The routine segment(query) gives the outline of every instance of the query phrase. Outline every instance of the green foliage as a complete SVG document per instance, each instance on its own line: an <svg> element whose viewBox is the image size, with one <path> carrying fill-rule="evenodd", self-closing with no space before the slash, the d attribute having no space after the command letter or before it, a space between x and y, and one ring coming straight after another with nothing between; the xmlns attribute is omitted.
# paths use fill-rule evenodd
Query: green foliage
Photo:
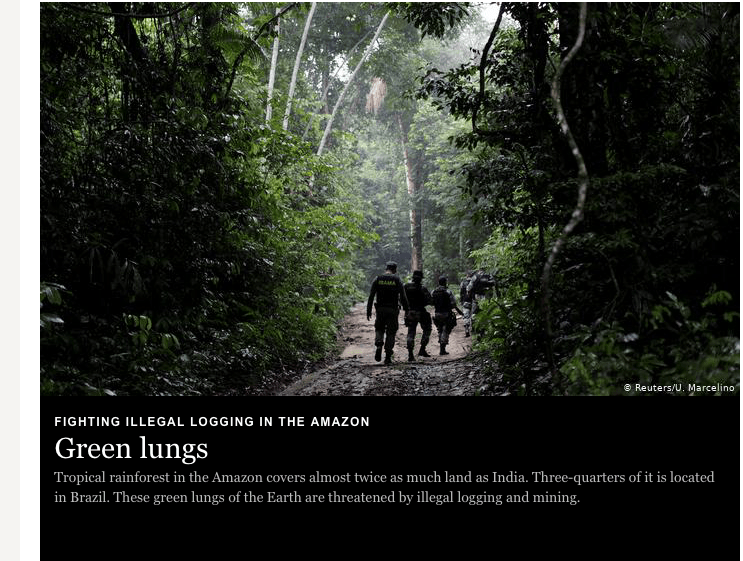
<svg viewBox="0 0 743 561"><path fill-rule="evenodd" d="M44 306L61 306L62 302L62 297L61 292L65 290L64 286L54 283L48 283L42 282L40 290L40 304L42 311L40 315L40 325L42 329L50 330L54 324L63 324L64 321L57 313L43 312Z"/></svg>
<svg viewBox="0 0 743 561"><path fill-rule="evenodd" d="M263 124L263 58L236 4L188 5L173 21L119 19L69 5L47 3L41 7L41 133L42 264L41 315L41 393L55 395L189 395L256 392L270 375L323 356L335 343L335 326L358 294L357 252L373 238L364 227L366 217L353 206L354 187L341 172L352 160L340 150L320 162L311 146Z"/></svg>
<svg viewBox="0 0 743 561"><path fill-rule="evenodd" d="M737 383L739 329L731 320L739 303L739 201L731 186L739 184L737 111L738 97L738 9L730 5L591 5L585 44L564 77L562 96L568 120L588 165L590 185L583 221L568 238L552 270L550 291L551 323L547 327L539 282L549 250L576 205L575 160L555 125L549 94L550 72L560 54L548 37L557 32L562 47L572 44L577 33L577 5L510 4L505 8L519 26L499 33L486 66L486 95L477 96L478 60L443 72L430 68L418 95L460 119L469 119L478 108L481 131L460 135L455 145L470 149L475 158L463 166L471 212L493 230L490 239L472 254L478 265L498 274L501 295L484 304L474 323L479 330L478 347L496 357L498 370L515 390L530 393L623 393L620 382ZM726 311L711 311L711 303L729 300ZM711 283L730 290L705 295ZM730 61L729 73L721 71L720 60Z"/></svg>
<svg viewBox="0 0 743 561"><path fill-rule="evenodd" d="M549 393L548 366L544 352L545 340L539 307L534 271L543 264L533 250L537 243L538 233L536 227L523 231L497 228L484 245L471 253L478 267L493 275L497 283L497 289L492 296L480 302L476 313L473 318L474 347L490 356L505 384L515 393Z"/></svg>
<svg viewBox="0 0 743 561"><path fill-rule="evenodd" d="M730 292L714 291L702 303L702 311L696 314L669 291L664 300L653 308L640 333L628 332L617 322L579 329L570 337L581 340L581 345L562 366L561 372L567 379L567 393L589 393L595 395L631 395L637 393L637 383L646 386L664 386L666 392L673 394L727 395L738 394L740 359L739 337L719 336L718 324L737 322L738 313L733 311L721 312L731 299ZM695 391L697 386L734 387L736 391ZM628 383L630 390L624 389Z"/></svg>
<svg viewBox="0 0 743 561"><path fill-rule="evenodd" d="M422 36L431 35L438 38L442 38L468 16L467 5L462 3L429 3L407 2L395 4L395 9L402 14L405 18L422 32Z"/></svg>

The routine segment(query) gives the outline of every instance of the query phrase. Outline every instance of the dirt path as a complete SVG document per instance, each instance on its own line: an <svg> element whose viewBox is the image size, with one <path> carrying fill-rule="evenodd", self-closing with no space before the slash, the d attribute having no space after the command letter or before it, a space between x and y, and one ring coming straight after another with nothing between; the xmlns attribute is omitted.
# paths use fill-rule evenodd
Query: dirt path
<svg viewBox="0 0 743 561"><path fill-rule="evenodd" d="M345 320L342 330L342 336L346 346L333 364L307 374L284 390L280 395L476 395L486 384L478 368L465 359L471 348L471 339L464 336L463 319L459 316L447 347L448 355L440 356L437 333L434 325L427 351L432 356L425 358L416 356L420 346L420 326L417 331L415 352L417 361L410 364L406 347L407 328L403 325L401 312L392 365L385 365L374 360L374 318L368 322L364 302L355 306Z"/></svg>

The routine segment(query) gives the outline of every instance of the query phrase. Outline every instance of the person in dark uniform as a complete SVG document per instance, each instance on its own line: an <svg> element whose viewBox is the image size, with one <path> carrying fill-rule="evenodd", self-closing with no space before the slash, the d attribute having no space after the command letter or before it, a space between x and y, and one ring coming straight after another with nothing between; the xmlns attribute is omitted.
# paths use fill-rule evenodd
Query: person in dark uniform
<svg viewBox="0 0 743 561"><path fill-rule="evenodd" d="M426 347L429 341L432 328L432 321L430 313L424 308L432 303L432 298L428 289L422 285L423 273L419 270L413 271L412 282L404 285L410 309L405 316L405 324L408 328L407 336L408 362L415 362L414 354L415 338L418 323L420 323L422 331L421 346L418 355L425 357L431 356L426 351Z"/></svg>
<svg viewBox="0 0 743 561"><path fill-rule="evenodd" d="M400 305L408 312L409 306L403 283L397 275L397 264L391 261L386 264L385 274L376 277L372 284L367 304L367 319L371 321L371 309L376 295L375 343L376 349L375 360L380 362L383 346L385 351L385 359L384 364L390 364L394 347L396 333L399 327L398 320Z"/></svg>
<svg viewBox="0 0 743 561"><path fill-rule="evenodd" d="M450 332L456 324L456 317L452 310L455 310L463 315L463 312L457 307L454 295L447 287L447 279L444 275L439 278L439 284L434 290L432 294L432 298L435 310L434 317L434 322L439 333L440 355L447 355L446 346L448 342Z"/></svg>

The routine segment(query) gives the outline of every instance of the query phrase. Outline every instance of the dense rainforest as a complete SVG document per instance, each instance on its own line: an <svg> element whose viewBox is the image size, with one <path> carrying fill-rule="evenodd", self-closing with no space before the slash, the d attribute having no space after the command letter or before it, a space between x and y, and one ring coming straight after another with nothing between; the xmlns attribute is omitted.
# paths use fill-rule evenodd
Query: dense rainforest
<svg viewBox="0 0 743 561"><path fill-rule="evenodd" d="M444 274L454 289L469 270L489 271L498 283L474 318L474 351L482 367L516 393L535 395L633 395L624 384L735 386L739 383L739 3L133 3L40 3L40 312L41 394L46 395L222 395L239 386L246 394L265 394L282 376L323 358L336 347L338 326L354 302L362 301L387 260L397 260L403 281L420 268L429 288Z"/></svg>

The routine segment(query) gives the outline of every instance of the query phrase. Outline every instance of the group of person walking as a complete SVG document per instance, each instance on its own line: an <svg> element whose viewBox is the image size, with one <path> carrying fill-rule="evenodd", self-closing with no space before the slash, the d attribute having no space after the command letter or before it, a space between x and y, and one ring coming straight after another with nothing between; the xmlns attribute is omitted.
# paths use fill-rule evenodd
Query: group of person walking
<svg viewBox="0 0 743 561"><path fill-rule="evenodd" d="M376 309L375 326L375 361L381 361L383 350L385 355L384 364L391 364L396 334L399 327L398 319L401 306L405 313L405 325L408 329L407 338L408 362L415 362L415 336L419 324L422 332L418 356L429 357L426 348L430 340L433 324L438 330L439 355L449 355L446 349L451 331L456 325L455 311L464 317L465 336L470 336L472 311L472 293L466 291L460 296L465 310L458 308L454 294L448 287L448 279L444 276L439 277L437 287L431 292L422 284L423 272L419 270L413 271L411 282L404 284L397 275L397 265L394 261L386 262L386 270L373 281L367 304L367 319L371 320L373 305ZM433 317L425 308L433 305ZM471 272L466 280L469 286Z"/></svg>

